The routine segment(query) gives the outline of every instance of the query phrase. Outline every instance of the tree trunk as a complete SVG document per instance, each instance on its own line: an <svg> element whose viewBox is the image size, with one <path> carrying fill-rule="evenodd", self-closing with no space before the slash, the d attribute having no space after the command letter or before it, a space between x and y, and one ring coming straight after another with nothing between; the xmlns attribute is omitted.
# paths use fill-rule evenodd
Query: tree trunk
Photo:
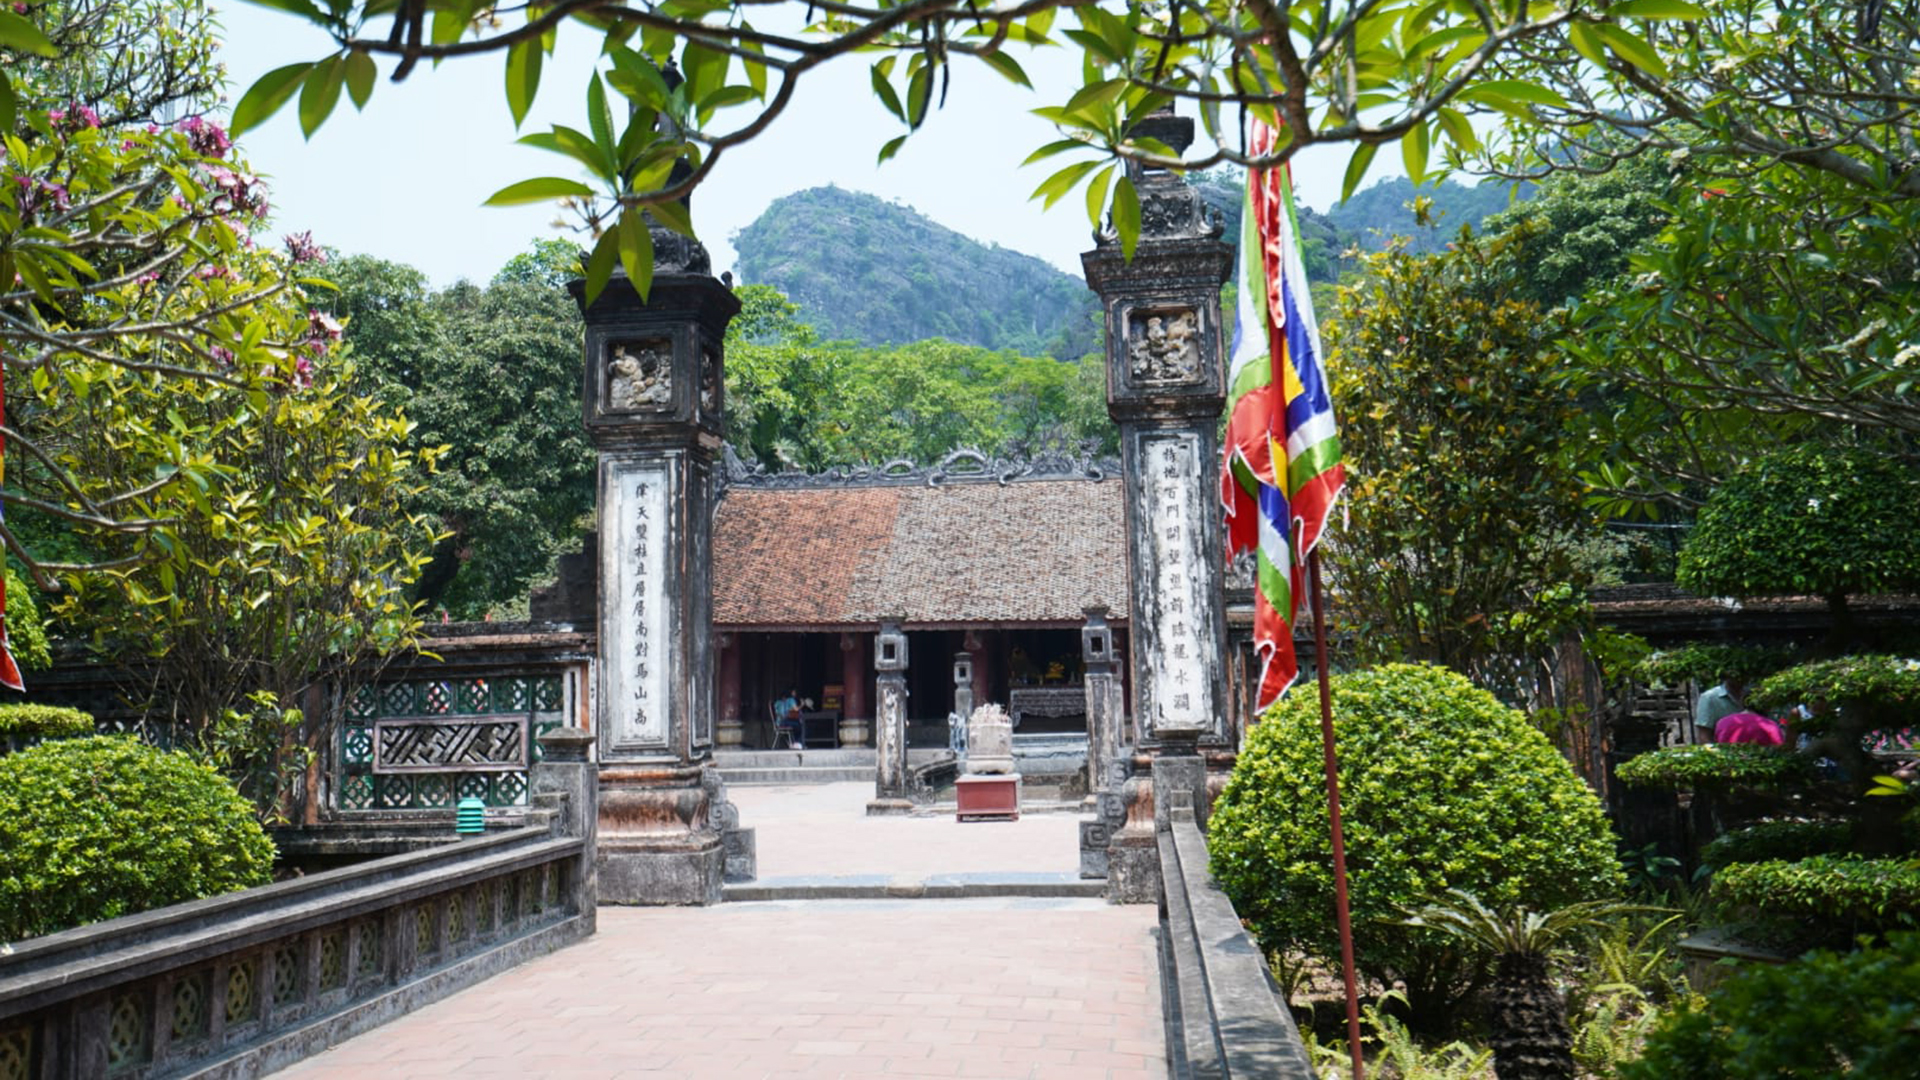
<svg viewBox="0 0 1920 1080"><path fill-rule="evenodd" d="M1536 954L1508 954L1500 957L1489 993L1488 1018L1498 1080L1573 1080L1576 1075L1563 999L1549 978L1547 956Z"/></svg>

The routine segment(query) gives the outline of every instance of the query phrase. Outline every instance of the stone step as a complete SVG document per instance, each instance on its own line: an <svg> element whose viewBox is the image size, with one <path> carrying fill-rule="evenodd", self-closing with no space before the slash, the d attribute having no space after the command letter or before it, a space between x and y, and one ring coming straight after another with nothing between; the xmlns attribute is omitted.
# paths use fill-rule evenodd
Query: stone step
<svg viewBox="0 0 1920 1080"><path fill-rule="evenodd" d="M872 782L875 777L874 765L865 766L777 767L723 767L720 771L722 779L731 786L778 785L801 785L864 781Z"/></svg>
<svg viewBox="0 0 1920 1080"><path fill-rule="evenodd" d="M1069 898L1098 898L1105 895L1106 879L1083 879L1070 872L987 872L938 874L882 874L773 877L723 886L724 902L872 899Z"/></svg>
<svg viewBox="0 0 1920 1080"><path fill-rule="evenodd" d="M861 749L765 750L717 750L714 754L714 763L724 770L740 768L769 768L810 766L823 767L839 767L862 766L871 771L875 764L875 751L870 748Z"/></svg>

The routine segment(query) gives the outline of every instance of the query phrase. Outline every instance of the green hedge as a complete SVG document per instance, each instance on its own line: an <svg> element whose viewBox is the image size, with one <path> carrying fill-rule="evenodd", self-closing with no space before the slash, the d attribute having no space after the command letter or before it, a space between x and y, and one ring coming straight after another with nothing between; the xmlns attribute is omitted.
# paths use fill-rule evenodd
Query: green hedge
<svg viewBox="0 0 1920 1080"><path fill-rule="evenodd" d="M1854 827L1849 821L1800 821L1785 820L1764 822L1727 832L1707 844L1700 854L1702 862L1717 869L1730 865L1802 858L1847 850L1852 840Z"/></svg>
<svg viewBox="0 0 1920 1080"><path fill-rule="evenodd" d="M1429 666L1391 665L1334 677L1332 684L1358 964L1371 975L1405 978L1415 1010L1449 1011L1472 971L1445 938L1398 924L1407 909L1446 900L1449 888L1467 890L1498 910L1522 906L1541 912L1579 901L1613 897L1623 886L1614 840L1598 800L1528 718L1449 670ZM1268 951L1300 949L1321 958L1337 958L1318 701L1310 692L1286 696L1252 731L1210 820L1211 871Z"/></svg>
<svg viewBox="0 0 1920 1080"><path fill-rule="evenodd" d="M1804 703L1814 710L1813 719L1795 722L1797 730L1818 733L1831 728L1833 707L1862 710L1862 722L1883 725L1920 723L1920 660L1877 654L1863 654L1800 665L1769 677L1755 687L1749 699L1754 707L1780 712Z"/></svg>
<svg viewBox="0 0 1920 1080"><path fill-rule="evenodd" d="M1679 687L1691 680L1704 686L1716 685L1723 677L1736 676L1750 683L1785 667L1791 662L1792 653L1788 649L1701 642L1693 642L1674 648L1653 652L1634 665L1632 674L1640 682L1652 685Z"/></svg>
<svg viewBox="0 0 1920 1080"><path fill-rule="evenodd" d="M1795 860L1777 860L1729 865L1716 874L1712 888L1714 897L1728 903L1749 907L1768 917L1852 920L1858 928L1910 926L1920 914L1920 860L1876 859L1840 854L1826 854Z"/></svg>
<svg viewBox="0 0 1920 1080"><path fill-rule="evenodd" d="M1616 774L1623 783L1635 786L1694 788L1774 787L1788 781L1804 779L1812 775L1810 761L1784 748L1755 744L1708 743L1699 745L1671 747L1639 754L1618 767Z"/></svg>
<svg viewBox="0 0 1920 1080"><path fill-rule="evenodd" d="M15 739L19 740L71 738L92 733L95 724L92 716L78 709L36 704L0 704L0 740Z"/></svg>
<svg viewBox="0 0 1920 1080"><path fill-rule="evenodd" d="M1864 1080L1915 1076L1920 1061L1920 933L1894 933L1883 946L1848 952L1817 952L1787 965L1756 965L1729 978L1700 1002L1686 1004L1662 1017L1649 1036L1639 1059L1619 1066L1620 1080L1780 1080L1784 1078L1854 1077Z"/></svg>
<svg viewBox="0 0 1920 1080"><path fill-rule="evenodd" d="M0 759L0 940L18 939L268 882L276 849L254 818L252 806L218 773L180 754L161 751L127 737L93 737L50 742Z"/></svg>

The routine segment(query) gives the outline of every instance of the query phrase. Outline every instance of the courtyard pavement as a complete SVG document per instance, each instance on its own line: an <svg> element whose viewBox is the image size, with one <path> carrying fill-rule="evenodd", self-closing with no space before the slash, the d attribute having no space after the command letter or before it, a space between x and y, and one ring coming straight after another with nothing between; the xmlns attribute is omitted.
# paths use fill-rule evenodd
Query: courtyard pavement
<svg viewBox="0 0 1920 1080"><path fill-rule="evenodd" d="M602 907L595 937L511 971L350 1041L279 1075L309 1080L379 1077L496 1076L702 1080L880 1080L898 1077L983 1077L1004 1080L1160 1080L1166 1073L1152 906L1113 906L1087 899L1000 898L953 900L832 900L739 903L680 909ZM1076 858L1075 814L1030 814L1013 823L957 823L950 817L868 818L862 813L872 784L730 789L745 824L757 828L761 876L1072 871Z"/></svg>

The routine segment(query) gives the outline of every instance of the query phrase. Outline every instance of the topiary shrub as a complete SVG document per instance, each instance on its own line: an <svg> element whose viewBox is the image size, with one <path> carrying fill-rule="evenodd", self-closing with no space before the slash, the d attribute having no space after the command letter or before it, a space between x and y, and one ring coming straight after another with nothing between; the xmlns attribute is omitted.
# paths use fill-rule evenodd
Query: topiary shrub
<svg viewBox="0 0 1920 1080"><path fill-rule="evenodd" d="M1840 942L1857 934L1915 925L1920 912L1920 862L1900 859L1873 859L1844 854L1820 854L1791 861L1781 860L1729 865L1716 874L1711 888L1716 901L1751 911L1761 921L1778 922L1801 939L1816 932Z"/></svg>
<svg viewBox="0 0 1920 1080"><path fill-rule="evenodd" d="M1690 680L1703 686L1711 686L1724 677L1738 677L1749 684L1786 666L1791 662L1792 652L1783 648L1702 642L1692 642L1684 645L1651 653L1634 665L1630 673L1639 682L1655 686L1682 687Z"/></svg>
<svg viewBox="0 0 1920 1080"><path fill-rule="evenodd" d="M1843 851L1851 844L1854 828L1852 821L1815 821L1781 820L1763 822L1727 832L1708 843L1701 852L1701 861L1710 867L1721 868L1736 864L1800 858Z"/></svg>
<svg viewBox="0 0 1920 1080"><path fill-rule="evenodd" d="M1779 672L1761 681L1750 694L1750 705L1780 713L1799 705L1807 705L1813 716L1795 722L1796 730L1817 735L1834 729L1841 714L1850 714L1851 726L1863 731L1878 727L1906 726L1920 721L1920 660L1877 654L1862 654L1804 664Z"/></svg>
<svg viewBox="0 0 1920 1080"><path fill-rule="evenodd" d="M1619 1066L1620 1080L1777 1080L1784 1077L1911 1077L1920 1057L1920 933L1890 934L1885 945L1852 952L1818 952L1786 965L1757 965L1726 980L1701 1001L1690 1003L1663 1016L1649 1036L1639 1059Z"/></svg>
<svg viewBox="0 0 1920 1080"><path fill-rule="evenodd" d="M251 806L221 775L181 754L161 751L129 738L101 736L50 742L0 759L0 941L27 937L268 882L276 849L255 820Z"/></svg>
<svg viewBox="0 0 1920 1080"><path fill-rule="evenodd" d="M1639 754L1619 766L1615 773L1623 783L1635 786L1678 788L1772 787L1785 782L1803 779L1813 775L1810 761L1784 748L1757 744L1708 743L1699 745L1670 747Z"/></svg>
<svg viewBox="0 0 1920 1080"><path fill-rule="evenodd" d="M9 748L21 748L38 740L69 738L90 734L94 729L94 717L81 710L56 706L20 703L16 704L0 704L0 753Z"/></svg>
<svg viewBox="0 0 1920 1080"><path fill-rule="evenodd" d="M1334 677L1332 683L1357 961L1363 971L1381 980L1404 979L1417 1023L1441 1027L1480 975L1472 961L1443 935L1400 925L1404 911L1445 900L1451 888L1472 892L1491 907L1543 910L1615 896L1623 885L1613 837L1598 800L1528 719L1454 672L1432 666L1396 664ZM1268 950L1300 950L1322 958L1338 957L1318 705L1315 695L1295 693L1282 700L1251 733L1209 823L1212 872Z"/></svg>

